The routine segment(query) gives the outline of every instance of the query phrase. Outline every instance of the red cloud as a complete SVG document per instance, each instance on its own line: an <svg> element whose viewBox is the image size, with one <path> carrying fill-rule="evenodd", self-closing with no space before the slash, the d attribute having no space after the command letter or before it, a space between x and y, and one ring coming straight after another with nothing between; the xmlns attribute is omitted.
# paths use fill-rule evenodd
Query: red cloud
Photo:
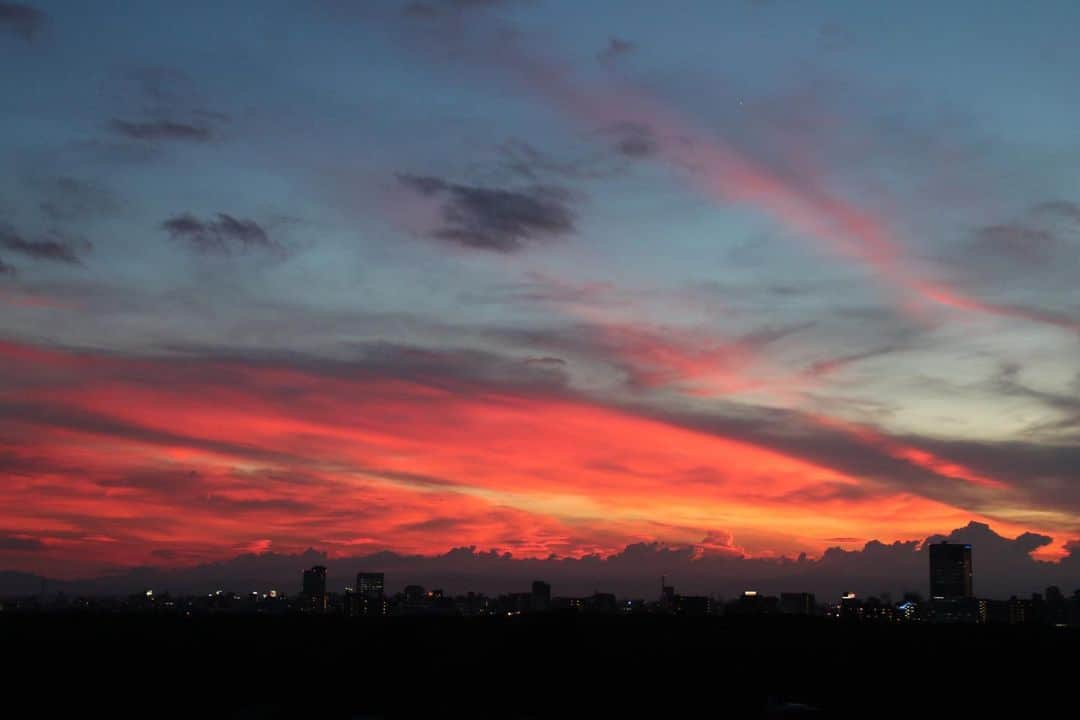
<svg viewBox="0 0 1080 720"><path fill-rule="evenodd" d="M966 521L972 513L910 494L865 485L859 478L757 445L689 429L576 399L467 382L452 384L392 378L361 368L324 372L279 364L183 358L135 358L71 353L8 343L0 346L5 391L0 409L0 461L6 480L0 487L0 533L28 539L3 552L5 565L77 573L82 568L216 559L271 543L281 553L315 547L339 555L385 549L433 554L466 543L530 556L604 554L641 539L693 544L708 536L710 548L727 552L771 553L824 550L824 538L841 534L869 537L910 536Z"/></svg>

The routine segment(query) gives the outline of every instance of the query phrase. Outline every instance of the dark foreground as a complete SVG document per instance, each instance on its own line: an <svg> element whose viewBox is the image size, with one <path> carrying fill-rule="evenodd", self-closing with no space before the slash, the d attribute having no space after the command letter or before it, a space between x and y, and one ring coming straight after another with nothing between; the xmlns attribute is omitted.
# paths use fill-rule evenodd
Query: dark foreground
<svg viewBox="0 0 1080 720"><path fill-rule="evenodd" d="M6 712L22 706L36 717L343 718L448 717L549 718L575 717L732 718L753 717L922 718L1022 716L1077 707L1080 630L1045 627L846 625L827 620L790 618L762 620L675 617L533 616L489 618L393 618L374 620L321 617L220 616L195 618L141 616L15 615L0 615L0 644Z"/></svg>

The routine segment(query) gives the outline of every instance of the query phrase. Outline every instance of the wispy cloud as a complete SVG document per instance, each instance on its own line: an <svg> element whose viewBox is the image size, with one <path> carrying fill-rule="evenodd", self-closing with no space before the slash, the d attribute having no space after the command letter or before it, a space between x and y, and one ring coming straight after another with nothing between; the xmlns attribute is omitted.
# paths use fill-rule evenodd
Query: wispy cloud
<svg viewBox="0 0 1080 720"><path fill-rule="evenodd" d="M940 306L994 317L1018 319L1080 332L1080 323L1064 313L978 298L917 263L897 237L889 222L872 208L860 206L831 189L823 173L780 174L655 97L637 88L610 80L601 85L578 79L572 69L532 49L521 28L491 17L486 22L441 24L428 21L417 27L426 42L452 54L459 61L485 68L498 67L525 89L549 102L573 121L593 129L631 125L648 129L658 146L649 156L679 169L703 195L725 206L740 204L760 210L797 237L814 241L824 250L868 270L901 296L900 311L918 313L921 306ZM636 151L643 146L631 143L629 147Z"/></svg>

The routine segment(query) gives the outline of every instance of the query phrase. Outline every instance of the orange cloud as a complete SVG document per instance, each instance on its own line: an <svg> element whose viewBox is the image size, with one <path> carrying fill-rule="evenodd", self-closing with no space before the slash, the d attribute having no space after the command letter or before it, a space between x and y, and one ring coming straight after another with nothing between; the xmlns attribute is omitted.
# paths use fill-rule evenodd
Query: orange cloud
<svg viewBox="0 0 1080 720"><path fill-rule="evenodd" d="M7 377L0 413L0 462L8 479L0 488L0 531L42 540L36 553L7 553L7 561L118 565L206 560L269 545L280 552L315 547L338 555L383 549L434 554L464 544L498 548L531 557L611 552L642 539L694 544L709 536L714 551L768 554L822 551L831 536L911 537L958 525L978 515L912 494L895 491L763 446L690 429L568 397L472 384L459 386L374 375L363 369L323 373L280 365L199 359L136 359L72 353L10 344L0 345L0 364ZM904 457L945 475L959 472L921 455Z"/></svg>

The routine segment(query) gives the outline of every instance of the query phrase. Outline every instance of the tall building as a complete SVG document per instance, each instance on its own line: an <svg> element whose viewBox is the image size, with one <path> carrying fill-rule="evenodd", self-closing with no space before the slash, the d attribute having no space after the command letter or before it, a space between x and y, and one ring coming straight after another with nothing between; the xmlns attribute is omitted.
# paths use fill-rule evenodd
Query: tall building
<svg viewBox="0 0 1080 720"><path fill-rule="evenodd" d="M324 566L315 566L310 569L303 572L303 593L313 608L319 611L325 610L327 602L326 585L326 576L327 568Z"/></svg>
<svg viewBox="0 0 1080 720"><path fill-rule="evenodd" d="M537 580L532 583L531 602L531 610L535 612L544 612L550 609L551 603L551 587L548 583Z"/></svg>
<svg viewBox="0 0 1080 720"><path fill-rule="evenodd" d="M386 615L386 605L384 583L384 573L359 572L357 576L355 589L359 602L359 614L366 615Z"/></svg>
<svg viewBox="0 0 1080 720"><path fill-rule="evenodd" d="M930 570L930 592L931 600L952 600L973 597L972 545L941 542L929 546Z"/></svg>
<svg viewBox="0 0 1080 720"><path fill-rule="evenodd" d="M706 616L711 614L712 610L712 606L711 599L706 596L697 596L679 595L677 598L677 614L687 616Z"/></svg>
<svg viewBox="0 0 1080 720"><path fill-rule="evenodd" d="M670 586L666 584L666 577L662 575L661 582L661 591L659 603L659 607L662 612L673 612L675 609L676 596L674 586Z"/></svg>
<svg viewBox="0 0 1080 720"><path fill-rule="evenodd" d="M837 608L837 614L839 618L843 620L856 621L862 619L864 611L863 603L854 592L847 592L842 595L841 600Z"/></svg>
<svg viewBox="0 0 1080 720"><path fill-rule="evenodd" d="M814 594L805 592L789 593L785 592L780 594L780 609L782 613L792 615L811 615L815 614L816 606L816 602Z"/></svg>
<svg viewBox="0 0 1080 720"><path fill-rule="evenodd" d="M764 595L755 590L745 590L741 596L726 605L724 609L725 614L745 616L772 615L778 611L779 602L777 597Z"/></svg>

